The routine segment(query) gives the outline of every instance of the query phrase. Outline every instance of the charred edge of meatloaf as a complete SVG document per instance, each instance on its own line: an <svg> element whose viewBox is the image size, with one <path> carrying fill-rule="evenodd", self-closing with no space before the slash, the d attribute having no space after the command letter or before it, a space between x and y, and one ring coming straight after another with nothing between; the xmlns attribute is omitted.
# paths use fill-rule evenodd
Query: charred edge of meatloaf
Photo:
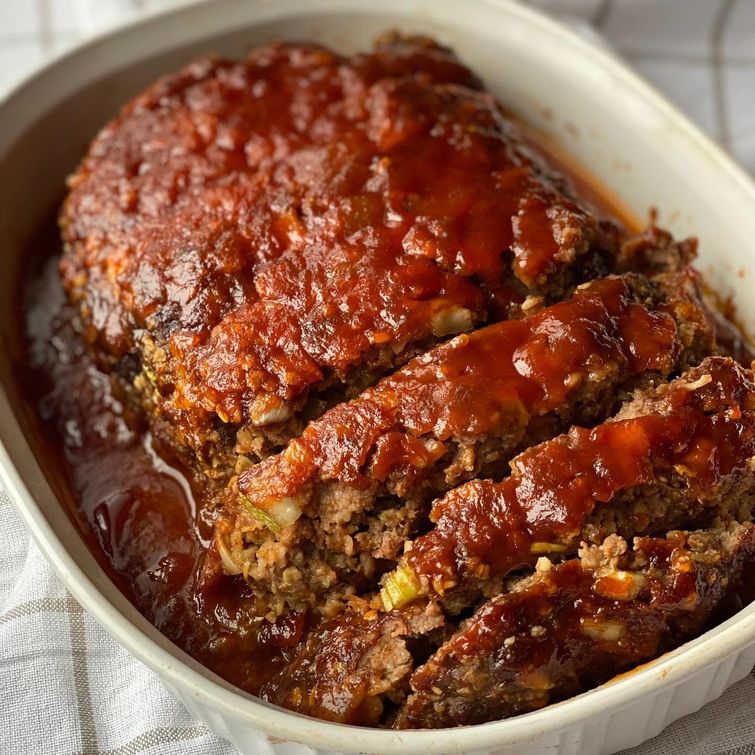
<svg viewBox="0 0 755 755"><path fill-rule="evenodd" d="M669 533L667 539L637 538L631 551L624 540L613 535L599 547L584 547L578 558L555 566L543 557L533 575L519 580L510 590L485 604L411 677L412 693L394 721L397 728L436 728L481 723L531 711L599 685L616 674L654 657L697 635L741 578L743 567L755 554L755 528L751 523L707 531Z"/></svg>
<svg viewBox="0 0 755 755"><path fill-rule="evenodd" d="M697 240L693 238L675 241L669 232L651 223L643 232L619 241L615 270L620 271L632 271L653 275L681 270L692 263L697 255ZM722 299L708 284L702 283L700 297L715 331L717 346L716 353L731 357L748 368L755 359L755 340L738 324L736 314L729 300Z"/></svg>
<svg viewBox="0 0 755 755"><path fill-rule="evenodd" d="M736 311L730 299L724 300L707 286L703 284L702 288L703 294L701 299L706 309L708 319L714 327L718 353L730 357L744 366L749 368L755 361L755 344L750 333L738 324Z"/></svg>
<svg viewBox="0 0 755 755"><path fill-rule="evenodd" d="M478 479L456 488L435 503L430 516L435 526L408 546L400 567L383 580L387 609L424 595L440 596L447 611L459 611L474 602L482 591L495 591L507 572L544 554L573 554L581 538L600 539L613 532L628 536L688 525L700 517L749 517L755 491L755 389L752 372L723 357L711 357L676 380L640 393L611 420L591 431L575 427L567 434L525 451L512 462L513 475L500 483ZM397 603L389 594L398 579L406 587Z"/></svg>
<svg viewBox="0 0 755 755"><path fill-rule="evenodd" d="M415 664L409 644L413 637L437 647L442 639L433 641L433 637L444 633L444 618L436 606L414 607L403 612L378 613L362 601L355 600L350 608L340 615L322 623L311 631L285 668L263 687L260 694L263 699L300 713L336 722L350 724L379 725L387 704L401 702L408 691L408 679Z"/></svg>
<svg viewBox="0 0 755 755"><path fill-rule="evenodd" d="M620 242L616 270L629 270L654 275L665 272L674 272L689 266L697 256L697 239L686 239L678 242L666 231L652 224L641 233ZM755 359L755 344L749 334L744 331L737 322L736 315L730 300L724 299L700 278L698 290L698 295L704 306L708 318L714 327L718 353L732 358L748 368Z"/></svg>
<svg viewBox="0 0 755 755"><path fill-rule="evenodd" d="M642 232L620 239L614 268L620 272L629 271L651 275L682 270L691 264L697 256L697 240L693 238L676 241L669 232L651 223Z"/></svg>

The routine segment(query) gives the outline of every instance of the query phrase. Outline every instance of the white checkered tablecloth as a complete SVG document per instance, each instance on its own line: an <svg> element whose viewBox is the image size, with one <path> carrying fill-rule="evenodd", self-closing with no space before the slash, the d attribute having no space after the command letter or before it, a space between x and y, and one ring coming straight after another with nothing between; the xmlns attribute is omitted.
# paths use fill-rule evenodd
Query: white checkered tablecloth
<svg viewBox="0 0 755 755"><path fill-rule="evenodd" d="M119 755L155 754L232 755L235 749L212 734L164 690L156 677L108 638L65 591L26 534L5 492L0 489L0 715L0 753L75 753ZM755 0L531 0L532 4L569 19L588 24L607 39L616 50L750 170L755 171ZM101 28L149 9L178 4L179 0L0 0L0 83L19 76L52 53ZM632 755L755 755L755 676L750 676L703 710L676 723L652 741L632 751Z"/></svg>

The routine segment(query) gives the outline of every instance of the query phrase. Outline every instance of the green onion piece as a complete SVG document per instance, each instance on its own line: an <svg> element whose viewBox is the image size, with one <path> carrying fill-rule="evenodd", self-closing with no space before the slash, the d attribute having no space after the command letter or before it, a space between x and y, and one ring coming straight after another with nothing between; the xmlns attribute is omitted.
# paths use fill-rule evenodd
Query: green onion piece
<svg viewBox="0 0 755 755"><path fill-rule="evenodd" d="M530 552L535 555L539 554L558 553L566 552L567 546L561 544L555 543L535 541L530 545Z"/></svg>
<svg viewBox="0 0 755 755"><path fill-rule="evenodd" d="M275 534L280 534L281 528L277 521L269 514L265 511L253 505L251 501L247 497L239 493L241 502L246 511Z"/></svg>
<svg viewBox="0 0 755 755"><path fill-rule="evenodd" d="M386 611L398 608L416 599L422 595L421 586L414 573L408 566L400 566L389 574L380 593L381 600Z"/></svg>

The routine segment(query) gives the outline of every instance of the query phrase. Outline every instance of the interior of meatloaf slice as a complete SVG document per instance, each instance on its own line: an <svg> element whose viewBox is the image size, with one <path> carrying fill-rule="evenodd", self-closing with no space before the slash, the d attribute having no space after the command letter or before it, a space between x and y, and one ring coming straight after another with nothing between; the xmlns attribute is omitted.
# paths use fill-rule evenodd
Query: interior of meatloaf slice
<svg viewBox="0 0 755 755"><path fill-rule="evenodd" d="M580 558L554 565L543 557L532 575L514 582L508 591L484 604L411 678L412 692L393 722L399 728L434 728L481 723L527 712L584 691L697 635L738 583L744 566L755 555L755 526L734 523L724 528L688 533L672 532L665 538L636 538L633 549L615 535L601 545L582 549Z"/></svg>

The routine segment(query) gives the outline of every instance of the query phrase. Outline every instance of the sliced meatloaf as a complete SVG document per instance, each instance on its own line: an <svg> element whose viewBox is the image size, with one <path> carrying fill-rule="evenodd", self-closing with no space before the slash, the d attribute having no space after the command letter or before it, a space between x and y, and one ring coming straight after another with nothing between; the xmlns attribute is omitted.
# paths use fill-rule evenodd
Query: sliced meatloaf
<svg viewBox="0 0 755 755"><path fill-rule="evenodd" d="M755 385L752 372L725 357L711 357L670 383L638 393L613 419L592 429L574 427L566 434L528 449L511 462L512 475L501 482L479 479L461 485L434 503L430 517L435 527L408 545L401 567L386 577L382 594L386 608L392 608L425 594L441 598L449 611L458 610L473 603L481 592L497 592L507 572L533 562L541 555L574 553L581 539L597 543L613 532L627 537L685 526L702 516L735 516L741 521L749 520L755 497Z"/></svg>
<svg viewBox="0 0 755 755"><path fill-rule="evenodd" d="M743 566L755 556L755 527L750 523L716 530L687 533L671 532L666 539L639 537L629 552L624 541L612 535L601 548L586 548L581 557L554 566L544 557L533 575L517 581L510 590L485 604L410 678L413 692L394 721L397 728L434 728L481 723L527 712L585 691L698 635L741 577Z"/></svg>
<svg viewBox="0 0 755 755"><path fill-rule="evenodd" d="M263 688L260 694L265 699L293 710L336 722L377 725L383 717L386 702L402 702L408 691L408 679L415 665L415 660L408 646L415 639L431 647L433 635L442 635L445 622L442 612L435 605L411 606L405 610L379 614L366 603L355 599L351 610L340 616L322 623L308 635L306 640L297 650L283 672Z"/></svg>
<svg viewBox="0 0 755 755"><path fill-rule="evenodd" d="M345 723L372 725L379 721L401 728L429 728L480 723L533 710L592 687L695 636L737 586L744 565L755 556L755 526L732 523L709 530L670 533L664 538L636 537L633 548L615 534L598 546L583 545L577 558L556 564L541 556L533 574L511 580L507 590L484 604L445 641L453 629L435 604L413 605L383 613L358 600L346 612L319 625L301 645L288 664L261 690L264 699L305 714Z"/></svg>
<svg viewBox="0 0 755 755"><path fill-rule="evenodd" d="M399 557L405 540L425 518L432 499L467 478L503 471L517 450L563 431L572 423L596 422L614 411L623 392L695 363L714 347L712 329L697 295L696 278L688 272L648 278L636 274L604 278L582 286L572 298L521 320L498 323L459 337L424 354L352 401L337 406L311 425L281 453L247 469L231 482L216 530L216 544L228 573L244 575L258 595L269 602L271 614L314 607L326 613L338 608L333 603L377 580L385 564Z"/></svg>

